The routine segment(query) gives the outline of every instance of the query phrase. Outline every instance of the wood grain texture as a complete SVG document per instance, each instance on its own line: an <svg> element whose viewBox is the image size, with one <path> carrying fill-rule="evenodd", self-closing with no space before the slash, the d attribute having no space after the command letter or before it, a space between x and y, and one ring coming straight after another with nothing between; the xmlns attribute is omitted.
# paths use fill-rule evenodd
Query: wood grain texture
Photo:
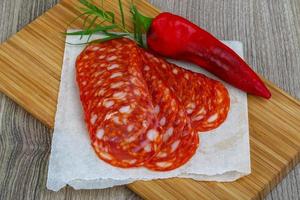
<svg viewBox="0 0 300 200"><path fill-rule="evenodd" d="M299 98L300 92L298 75L300 71L298 54L300 41L299 36L299 2L295 1L275 1L271 4L266 1L234 1L227 3L220 1L207 1L187 0L181 1L171 0L165 1L153 0L154 3L165 10L172 11L187 17L212 32L221 39L234 39L241 40L245 45L246 59L257 71L283 88L291 94ZM28 114L2 95L1 99L0 116L0 143L0 199L17 199L21 198L30 199L34 197L38 199L60 199L64 198L73 199L116 198L139 198L122 187L107 190L77 191L68 188L58 193L52 193L44 189L45 185L47 166L51 137L47 132L51 132ZM1 20L1 42L53 4L55 1L11 1L5 0L0 2L0 8L10 9L11 13L0 11L1 19L8 19L7 14L12 22ZM299 178L299 169L290 174L290 183L288 179L285 186L279 187L266 198L270 199L296 199L299 195L299 186L297 182ZM202 185L201 190L209 190ZM28 180L31 184L25 184Z"/></svg>

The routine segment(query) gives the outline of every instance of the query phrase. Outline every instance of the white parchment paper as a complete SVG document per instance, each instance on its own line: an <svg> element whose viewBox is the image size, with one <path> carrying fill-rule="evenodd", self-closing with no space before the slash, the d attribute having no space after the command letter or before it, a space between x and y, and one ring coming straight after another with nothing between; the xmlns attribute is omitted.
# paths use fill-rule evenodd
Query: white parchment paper
<svg viewBox="0 0 300 200"><path fill-rule="evenodd" d="M198 180L227 182L235 180L250 173L250 160L249 137L247 102L247 97L245 93L225 83L230 95L231 105L227 120L218 128L208 133L200 133L200 145L196 153L188 163L181 167L175 170L167 172L156 172L141 168L125 169L117 168L105 163L96 156L90 144L89 136L84 121L82 108L79 97L79 93L75 77L75 62L76 58L84 48L84 45L70 45L66 44L65 50L57 108L48 173L47 188L51 190L57 191L68 184L76 189L96 189L105 188L130 183L137 180L146 180L176 177L192 178ZM188 63L170 60L178 65L196 72L199 72L215 79L219 79L198 67ZM243 53L242 43L235 41L226 41L225 43L234 50L242 57ZM80 40L78 36L67 36L66 40L70 43L81 43L86 40ZM101 35L93 36L94 39L101 37Z"/></svg>

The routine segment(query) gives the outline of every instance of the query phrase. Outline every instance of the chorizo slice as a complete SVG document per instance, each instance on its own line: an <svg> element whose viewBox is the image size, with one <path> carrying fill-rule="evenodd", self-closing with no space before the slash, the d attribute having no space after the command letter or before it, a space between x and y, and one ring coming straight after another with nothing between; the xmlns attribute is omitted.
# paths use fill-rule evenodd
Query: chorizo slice
<svg viewBox="0 0 300 200"><path fill-rule="evenodd" d="M155 67L158 64L152 60L147 59L141 48L141 56L144 65L142 71L148 86L149 91L152 95L154 105L156 105L155 110L159 119L160 133L162 136L162 144L159 151L152 159L145 163L146 168L156 171L166 171L175 169L186 163L195 153L199 143L198 134L194 132L191 126L190 120L186 113L184 108L173 91L169 89L168 85L166 83L162 78L163 74L159 73Z"/></svg>
<svg viewBox="0 0 300 200"><path fill-rule="evenodd" d="M152 99L145 81L141 72L141 62L137 48L134 42L128 39L122 38L98 44L90 44L78 57L76 63L76 74L80 92L80 98L84 109L85 119L90 135L92 145L98 157L108 163L115 166L124 168L141 166L147 161L155 155L161 144L161 138L157 129L157 120L152 102Z"/></svg>
<svg viewBox="0 0 300 200"><path fill-rule="evenodd" d="M184 69L155 56L148 52L144 52L146 59L151 60L155 63L151 66L157 70L159 74L162 74L161 78L176 95L181 102L184 106L187 114L191 119L192 127L197 131L207 131L216 128L225 121L229 110L230 104L230 100L228 92L224 85L220 82L207 77L203 74L197 73Z"/></svg>

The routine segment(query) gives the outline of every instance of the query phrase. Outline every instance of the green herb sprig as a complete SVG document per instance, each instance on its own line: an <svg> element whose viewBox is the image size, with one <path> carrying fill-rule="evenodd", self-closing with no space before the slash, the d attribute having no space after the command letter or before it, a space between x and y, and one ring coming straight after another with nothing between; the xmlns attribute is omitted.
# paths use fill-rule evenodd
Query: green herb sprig
<svg viewBox="0 0 300 200"><path fill-rule="evenodd" d="M65 32L65 35L81 35L80 40L84 36L88 35L87 41L77 45L93 43L97 43L114 39L122 37L130 37L138 43L139 45L144 47L143 39L142 36L143 32L147 31L152 22L151 18L143 16L137 9L131 0L131 6L130 11L132 15L133 19L134 27L134 33L133 35L126 29L124 12L122 2L122 0L118 0L119 12L121 20L121 24L115 22L115 14L110 11L105 11L103 7L104 0L101 0L100 6L95 5L92 1L88 0L79 0L80 5L82 6L80 9L83 13L77 16L74 20L70 22L69 26L82 17L85 17L83 21L82 30L73 32ZM105 35L104 39L93 40L95 41L90 41L91 36L97 33L101 33ZM120 34L116 34L111 31L114 29L118 29L125 33ZM100 21L100 23L97 23L97 20ZM110 25L104 25L104 23L108 24Z"/></svg>
<svg viewBox="0 0 300 200"><path fill-rule="evenodd" d="M143 37L142 37L144 32L146 32L149 28L151 24L153 19L142 15L138 10L134 4L131 4L130 12L131 12L133 20L134 26L134 38L141 46L145 46L143 43Z"/></svg>

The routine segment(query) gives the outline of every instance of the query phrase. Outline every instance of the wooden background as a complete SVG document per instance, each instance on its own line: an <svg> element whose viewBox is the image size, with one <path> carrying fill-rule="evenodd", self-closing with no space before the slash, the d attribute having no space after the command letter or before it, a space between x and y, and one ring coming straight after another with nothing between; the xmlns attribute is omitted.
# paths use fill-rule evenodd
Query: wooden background
<svg viewBox="0 0 300 200"><path fill-rule="evenodd" d="M300 99L300 7L300 0L255 0L251 1L237 0L228 1L218 0L149 0L159 8L176 13L188 18L206 29L221 39L236 40L242 41L245 46L245 58L253 67L257 71L265 77L273 82L296 98ZM63 189L59 194L45 190L48 161L50 150L52 130L47 128L2 94L0 94L0 199L131 199L140 199L124 186L103 190L76 191L70 188ZM55 4L59 0L0 0L0 41L3 41ZM271 192L266 199L297 199L300 195L300 165Z"/></svg>

